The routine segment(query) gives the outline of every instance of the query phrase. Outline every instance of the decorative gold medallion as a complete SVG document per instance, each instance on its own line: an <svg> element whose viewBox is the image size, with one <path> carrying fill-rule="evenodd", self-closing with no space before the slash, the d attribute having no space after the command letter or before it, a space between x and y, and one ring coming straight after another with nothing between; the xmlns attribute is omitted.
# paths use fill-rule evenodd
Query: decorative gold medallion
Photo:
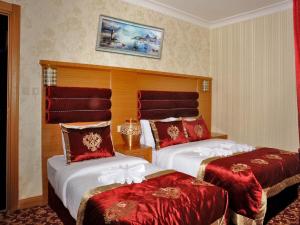
<svg viewBox="0 0 300 225"><path fill-rule="evenodd" d="M260 159L252 159L250 162L254 164L265 165L269 164L266 160Z"/></svg>
<svg viewBox="0 0 300 225"><path fill-rule="evenodd" d="M210 183L204 181L200 179L193 179L191 183L193 184L191 185L200 186L215 186Z"/></svg>
<svg viewBox="0 0 300 225"><path fill-rule="evenodd" d="M109 224L114 221L119 222L119 219L128 215L129 214L136 208L137 204L136 202L132 201L123 201L113 204L112 206L105 210L104 217L105 223L108 224Z"/></svg>
<svg viewBox="0 0 300 225"><path fill-rule="evenodd" d="M167 187L165 188L160 188L152 194L153 196L158 197L173 199L176 199L180 197L181 192L180 188L172 187Z"/></svg>
<svg viewBox="0 0 300 225"><path fill-rule="evenodd" d="M239 163L237 164L233 164L231 167L231 171L234 173L242 172L247 170L251 168L251 167L246 164Z"/></svg>
<svg viewBox="0 0 300 225"><path fill-rule="evenodd" d="M82 142L89 150L93 152L97 150L102 142L102 139L100 135L99 134L90 132L90 133L84 136Z"/></svg>
<svg viewBox="0 0 300 225"><path fill-rule="evenodd" d="M177 126L171 125L172 126L168 127L167 132L170 137L174 140L179 136L179 128Z"/></svg>
<svg viewBox="0 0 300 225"><path fill-rule="evenodd" d="M196 125L194 128L194 132L195 132L197 136L201 138L203 135L203 129L201 125Z"/></svg>
<svg viewBox="0 0 300 225"><path fill-rule="evenodd" d="M282 160L282 157L276 154L269 154L265 155L265 158L269 159L273 159Z"/></svg>

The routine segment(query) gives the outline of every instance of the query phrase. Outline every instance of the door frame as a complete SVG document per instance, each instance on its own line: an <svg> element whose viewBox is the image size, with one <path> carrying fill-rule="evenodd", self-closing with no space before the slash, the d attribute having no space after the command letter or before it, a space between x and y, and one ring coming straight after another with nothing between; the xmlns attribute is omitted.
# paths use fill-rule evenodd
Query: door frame
<svg viewBox="0 0 300 225"><path fill-rule="evenodd" d="M19 136L19 79L20 57L20 13L21 9L19 5L11 4L0 0L0 14L8 16L8 54L7 77L8 82L7 83L7 174L7 210L11 211L17 209L19 206Z"/></svg>

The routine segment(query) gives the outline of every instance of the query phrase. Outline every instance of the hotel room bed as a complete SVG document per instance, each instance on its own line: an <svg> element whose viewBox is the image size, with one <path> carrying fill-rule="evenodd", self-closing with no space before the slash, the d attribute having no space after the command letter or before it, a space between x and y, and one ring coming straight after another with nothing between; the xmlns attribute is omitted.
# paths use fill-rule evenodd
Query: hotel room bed
<svg viewBox="0 0 300 225"><path fill-rule="evenodd" d="M79 162L66 165L64 156L54 156L48 160L49 196L49 204L58 214L65 224L158 224L226 224L227 202L227 192L220 188L205 182L197 182L193 177L174 171L164 171L142 159L123 155L117 152L115 157L104 158ZM146 170L146 180L141 183L126 185L114 184L101 186L101 184L98 180L99 174L104 171L109 170L113 171L122 168L131 167L133 168L140 165L144 165Z"/></svg>
<svg viewBox="0 0 300 225"><path fill-rule="evenodd" d="M232 218L235 224L251 224L255 221L257 225L264 223L279 210L272 206L272 201L284 205L285 200L292 199L297 196L297 187L300 182L300 163L298 154L270 148L263 148L255 149L248 145L240 145L231 140L215 139L209 139L200 141L192 142L169 146L161 149L157 151L153 149L153 163L161 168L168 169L173 169L190 175L200 180L206 181L221 187L228 191L229 195L229 206L232 211ZM289 196L279 196L278 194L289 187ZM270 210L266 216L267 206L267 197L271 212ZM269 199L273 196L273 200Z"/></svg>
<svg viewBox="0 0 300 225"><path fill-rule="evenodd" d="M229 140L222 140L210 139L210 132L202 116L199 116L199 108L197 102L199 95L197 92L173 92L141 90L138 93L138 114L141 124L142 132L141 143L153 147L153 162L161 168L172 169L188 174L197 178L221 187L228 191L229 195L229 206L231 210L231 218L234 223L243 225L248 224L264 224L273 212L278 213L277 209L272 204L267 204L267 197L269 203L271 203L271 198L277 199L278 195L282 202L286 199L292 199L285 197L280 197L279 193L284 193L287 188L295 193L300 182L300 167L299 154L270 148L263 148L255 149L254 147L244 144L239 144ZM272 212L266 215L267 208L270 208ZM294 194L290 195L293 199ZM284 205L280 202L279 206Z"/></svg>

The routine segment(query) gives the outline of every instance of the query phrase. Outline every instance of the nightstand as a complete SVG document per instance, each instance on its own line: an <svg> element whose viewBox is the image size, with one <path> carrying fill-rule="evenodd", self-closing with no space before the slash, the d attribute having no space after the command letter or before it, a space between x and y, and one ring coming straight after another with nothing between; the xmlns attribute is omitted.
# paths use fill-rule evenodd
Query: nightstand
<svg viewBox="0 0 300 225"><path fill-rule="evenodd" d="M214 139L226 139L229 137L227 136L229 135L220 133L212 132L211 134L211 138Z"/></svg>
<svg viewBox="0 0 300 225"><path fill-rule="evenodd" d="M149 146L143 145L135 146L130 149L127 145L123 144L118 144L120 145L115 145L114 147L116 151L121 153L125 155L128 155L142 158L150 162L151 164L152 160L152 148Z"/></svg>

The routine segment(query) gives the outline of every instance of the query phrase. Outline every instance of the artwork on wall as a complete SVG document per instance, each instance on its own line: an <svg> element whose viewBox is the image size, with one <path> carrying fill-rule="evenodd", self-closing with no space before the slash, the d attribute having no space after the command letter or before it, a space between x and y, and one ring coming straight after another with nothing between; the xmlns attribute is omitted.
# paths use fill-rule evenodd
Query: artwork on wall
<svg viewBox="0 0 300 225"><path fill-rule="evenodd" d="M98 32L97 37L96 50L135 55L156 58L160 58L162 49L164 30L159 28L152 27L139 24L114 18L106 16L100 16L99 23Z"/></svg>

